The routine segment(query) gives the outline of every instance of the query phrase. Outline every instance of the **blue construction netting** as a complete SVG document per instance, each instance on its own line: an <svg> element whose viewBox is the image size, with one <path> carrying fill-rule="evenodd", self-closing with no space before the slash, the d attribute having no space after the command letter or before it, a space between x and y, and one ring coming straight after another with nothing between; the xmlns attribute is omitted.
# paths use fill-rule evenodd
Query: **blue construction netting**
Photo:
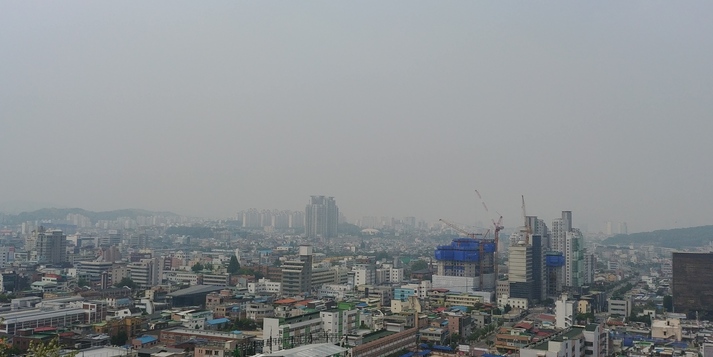
<svg viewBox="0 0 713 357"><path fill-rule="evenodd" d="M433 350L440 351L454 351L452 350L454 349L449 346L434 345L431 347Z"/></svg>
<svg viewBox="0 0 713 357"><path fill-rule="evenodd" d="M480 249L482 244L483 252L489 254L496 251L495 242L469 238L459 238L453 240L450 245L438 246L435 252L434 256L436 260L456 261L467 261L476 262L480 260Z"/></svg>
<svg viewBox="0 0 713 357"><path fill-rule="evenodd" d="M548 253L546 256L546 266L549 267L561 267L565 265L565 259L562 253Z"/></svg>

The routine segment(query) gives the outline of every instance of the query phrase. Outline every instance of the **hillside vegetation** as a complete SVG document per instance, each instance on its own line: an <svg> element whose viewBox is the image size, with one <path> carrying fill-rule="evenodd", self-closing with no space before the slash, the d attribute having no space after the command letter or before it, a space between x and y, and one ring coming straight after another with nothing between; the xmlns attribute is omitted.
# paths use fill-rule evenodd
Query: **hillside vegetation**
<svg viewBox="0 0 713 357"><path fill-rule="evenodd" d="M651 245L670 248L697 247L708 245L713 239L713 225L705 226L654 231L614 236L605 239L603 243L609 245Z"/></svg>
<svg viewBox="0 0 713 357"><path fill-rule="evenodd" d="M100 220L114 220L120 217L126 217L134 219L139 216L146 216L161 215L174 218L176 214L168 212L154 212L138 209L127 209L99 212L88 211L80 208L46 208L30 212L23 212L16 215L4 215L5 224L18 224L26 221L57 220L65 220L68 214L80 214L89 218L94 223Z"/></svg>

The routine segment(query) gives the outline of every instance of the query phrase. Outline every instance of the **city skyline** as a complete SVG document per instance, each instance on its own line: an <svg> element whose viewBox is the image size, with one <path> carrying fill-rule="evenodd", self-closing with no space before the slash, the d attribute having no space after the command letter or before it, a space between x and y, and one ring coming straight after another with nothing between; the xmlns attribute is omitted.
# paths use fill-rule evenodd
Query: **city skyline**
<svg viewBox="0 0 713 357"><path fill-rule="evenodd" d="M228 217L244 207L301 207L312 194L335 196L347 216L384 215L488 222L500 211L506 225L520 224L520 195L525 195L530 213L550 218L562 210L574 210L589 227L610 221L625 221L629 232L709 225L713 191L706 188L713 169L699 158L713 151L708 135L713 130L711 94L713 46L713 25L707 17L713 4L631 3L514 4L436 3L283 4L185 4L169 8L163 3L40 4L19 2L4 4L0 16L0 46L6 54L0 72L0 122L1 167L5 169L0 195L1 202L40 202L96 210L135 207L201 217ZM473 190L481 192L492 212L487 216Z"/></svg>

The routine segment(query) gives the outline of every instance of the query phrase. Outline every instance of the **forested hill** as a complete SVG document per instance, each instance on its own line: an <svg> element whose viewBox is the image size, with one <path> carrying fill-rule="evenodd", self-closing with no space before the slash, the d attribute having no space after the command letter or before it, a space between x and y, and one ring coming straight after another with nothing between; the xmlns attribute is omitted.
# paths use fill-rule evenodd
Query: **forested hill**
<svg viewBox="0 0 713 357"><path fill-rule="evenodd" d="M139 216L153 216L160 215L168 217L174 217L178 215L170 212L154 212L138 209L127 209L98 212L89 211L79 208L45 208L30 212L23 212L16 215L4 215L4 224L19 224L27 221L56 220L65 220L68 214L79 214L88 217L94 223L100 220L114 220L120 217L124 217L135 218Z"/></svg>
<svg viewBox="0 0 713 357"><path fill-rule="evenodd" d="M708 245L713 239L713 225L705 226L654 231L614 236L605 239L603 243L609 245L651 245L670 248L697 247Z"/></svg>

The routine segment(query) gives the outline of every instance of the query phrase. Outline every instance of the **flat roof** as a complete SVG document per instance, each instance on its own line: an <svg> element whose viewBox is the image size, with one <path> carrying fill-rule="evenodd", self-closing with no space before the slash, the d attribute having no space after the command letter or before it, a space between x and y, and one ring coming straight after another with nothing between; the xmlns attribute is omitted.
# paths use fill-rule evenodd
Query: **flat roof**
<svg viewBox="0 0 713 357"><path fill-rule="evenodd" d="M330 343L323 343L321 344L311 344L284 350L268 354L256 355L262 357L327 357L344 353L347 349L338 346Z"/></svg>
<svg viewBox="0 0 713 357"><path fill-rule="evenodd" d="M110 357L125 356L128 354L129 350L119 347L101 347L99 348L92 348L84 350L78 350L79 354L84 357Z"/></svg>
<svg viewBox="0 0 713 357"><path fill-rule="evenodd" d="M396 333L396 332L384 330L380 330L375 332L364 335L363 338L362 342L365 344Z"/></svg>
<svg viewBox="0 0 713 357"><path fill-rule="evenodd" d="M225 286L205 285L197 285L187 288L183 289L167 294L168 296L177 297L182 296L186 296L196 294L208 293L225 289Z"/></svg>
<svg viewBox="0 0 713 357"><path fill-rule="evenodd" d="M41 319L59 317L77 314L85 314L85 310L78 308L70 308L66 309L51 311L43 311L40 309L24 310L2 314L0 314L0 318L6 324L19 323Z"/></svg>

